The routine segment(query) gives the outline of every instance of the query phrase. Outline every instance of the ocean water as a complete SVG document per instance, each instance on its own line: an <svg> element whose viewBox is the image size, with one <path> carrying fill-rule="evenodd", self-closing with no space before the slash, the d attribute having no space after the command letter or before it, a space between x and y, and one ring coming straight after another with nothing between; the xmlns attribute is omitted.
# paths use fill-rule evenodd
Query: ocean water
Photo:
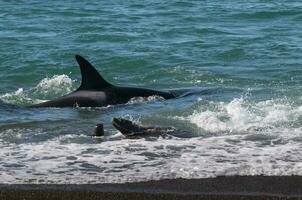
<svg viewBox="0 0 302 200"><path fill-rule="evenodd" d="M100 183L129 182L170 178L201 178L228 175L302 175L302 11L302 3L296 0L288 1L270 1L254 0L247 2L234 0L224 1L140 1L136 0L116 1L63 2L55 1L28 0L24 1L0 1L0 183ZM116 85L145 87L160 90L177 90L188 89L196 92L192 95L176 99L164 100L158 97L136 98L123 105L116 105L100 108L27 108L32 104L52 99L75 90L80 84L80 71L74 58L74 54L80 54L93 63L106 80ZM112 117L125 117L144 125L171 126L184 130L184 134L129 140L111 126ZM103 123L106 131L106 137L91 137L96 123Z"/></svg>

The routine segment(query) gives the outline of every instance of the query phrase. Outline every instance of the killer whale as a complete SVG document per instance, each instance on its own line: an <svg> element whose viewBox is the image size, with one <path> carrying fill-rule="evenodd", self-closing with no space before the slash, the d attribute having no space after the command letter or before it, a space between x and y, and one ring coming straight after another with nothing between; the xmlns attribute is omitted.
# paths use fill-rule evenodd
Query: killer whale
<svg viewBox="0 0 302 200"><path fill-rule="evenodd" d="M77 90L66 95L57 98L53 100L48 101L30 106L31 107L72 107L76 106L83 107L101 107L109 105L123 104L128 102L131 98L135 97L139 97L160 96L166 99L176 98L174 97L178 96L170 92L166 92L143 88L125 87L115 86L106 81L92 65L86 59L79 55L75 55L76 60L79 65L82 77L81 84Z"/></svg>

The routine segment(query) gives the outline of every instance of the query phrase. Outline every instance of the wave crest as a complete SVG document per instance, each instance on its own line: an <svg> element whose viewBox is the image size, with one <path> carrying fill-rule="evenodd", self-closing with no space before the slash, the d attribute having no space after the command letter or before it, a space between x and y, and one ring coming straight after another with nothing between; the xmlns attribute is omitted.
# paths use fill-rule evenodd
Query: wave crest
<svg viewBox="0 0 302 200"><path fill-rule="evenodd" d="M49 78L45 78L41 80L38 84L33 90L33 94L36 96L42 97L44 99L48 99L55 96L59 96L72 92L73 88L73 83L76 81L73 81L68 75L62 74L64 75L54 75L53 77Z"/></svg>
<svg viewBox="0 0 302 200"><path fill-rule="evenodd" d="M24 106L42 102L53 98L59 96L69 93L73 90L74 86L73 85L75 81L71 79L68 75L62 74L64 75L54 75L53 77L49 78L45 78L40 81L35 87L28 90L24 90L23 88L20 88L14 92L8 93L1 95L0 96L0 100L4 101L6 103Z"/></svg>
<svg viewBox="0 0 302 200"><path fill-rule="evenodd" d="M281 100L279 99L262 101L257 103L251 102L242 98L237 98L229 102L209 102L209 105L203 106L193 112L193 114L189 115L186 119L204 130L211 133L239 133L261 131L276 129L286 129L292 127L294 124L299 123L299 118L302 113L302 107L294 106L286 100Z"/></svg>

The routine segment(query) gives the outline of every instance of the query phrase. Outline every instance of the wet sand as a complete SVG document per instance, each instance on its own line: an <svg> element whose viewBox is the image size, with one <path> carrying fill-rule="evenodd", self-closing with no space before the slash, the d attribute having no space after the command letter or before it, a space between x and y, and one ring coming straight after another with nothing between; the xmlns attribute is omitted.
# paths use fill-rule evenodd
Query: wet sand
<svg viewBox="0 0 302 200"><path fill-rule="evenodd" d="M71 199L75 200L90 199L100 199L113 200L132 199L145 200L158 199L162 200L179 199L231 199L302 199L302 176L232 176L230 177L222 177L202 179L175 179L134 183L114 184L75 184L71 185L39 184L9 184L0 184L0 199L4 200L8 199L13 200L17 199L30 200L42 199L46 200L51 199Z"/></svg>

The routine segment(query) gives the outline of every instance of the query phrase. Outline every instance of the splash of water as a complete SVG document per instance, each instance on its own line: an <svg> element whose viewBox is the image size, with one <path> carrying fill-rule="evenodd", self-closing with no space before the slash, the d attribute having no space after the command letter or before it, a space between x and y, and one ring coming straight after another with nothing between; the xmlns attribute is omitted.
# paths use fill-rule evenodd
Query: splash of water
<svg viewBox="0 0 302 200"><path fill-rule="evenodd" d="M163 101L164 99L163 97L154 95L155 96L143 97L134 97L130 99L127 103L128 104L132 104L143 103L148 102L159 101Z"/></svg>
<svg viewBox="0 0 302 200"><path fill-rule="evenodd" d="M11 104L19 105L22 106L34 104L36 103L40 103L46 100L48 100L55 97L63 95L72 91L74 87L74 83L75 81L71 79L68 75L62 74L64 75L54 75L53 77L49 78L45 78L40 81L34 88L27 90L22 89L24 88L20 88L14 92L8 93L1 95L0 94L0 99L5 102Z"/></svg>
<svg viewBox="0 0 302 200"><path fill-rule="evenodd" d="M47 99L59 96L72 92L73 88L74 88L73 85L75 81L71 79L68 75L62 74L64 75L54 75L53 77L49 78L45 78L41 80L38 84L33 90L33 94L36 96L42 97L43 99Z"/></svg>
<svg viewBox="0 0 302 200"><path fill-rule="evenodd" d="M244 98L236 98L229 102L209 102L209 105L206 105L206 110L204 105L201 105L199 109L195 110L192 114L187 117L183 118L209 133L225 133L229 134L236 133L240 133L265 132L265 130L273 131L271 130L277 130L281 133L284 129L284 134L288 134L286 130L296 124L300 123L299 119L302 115L302 106L295 106L286 99L278 99L262 101L257 103L249 101Z"/></svg>

